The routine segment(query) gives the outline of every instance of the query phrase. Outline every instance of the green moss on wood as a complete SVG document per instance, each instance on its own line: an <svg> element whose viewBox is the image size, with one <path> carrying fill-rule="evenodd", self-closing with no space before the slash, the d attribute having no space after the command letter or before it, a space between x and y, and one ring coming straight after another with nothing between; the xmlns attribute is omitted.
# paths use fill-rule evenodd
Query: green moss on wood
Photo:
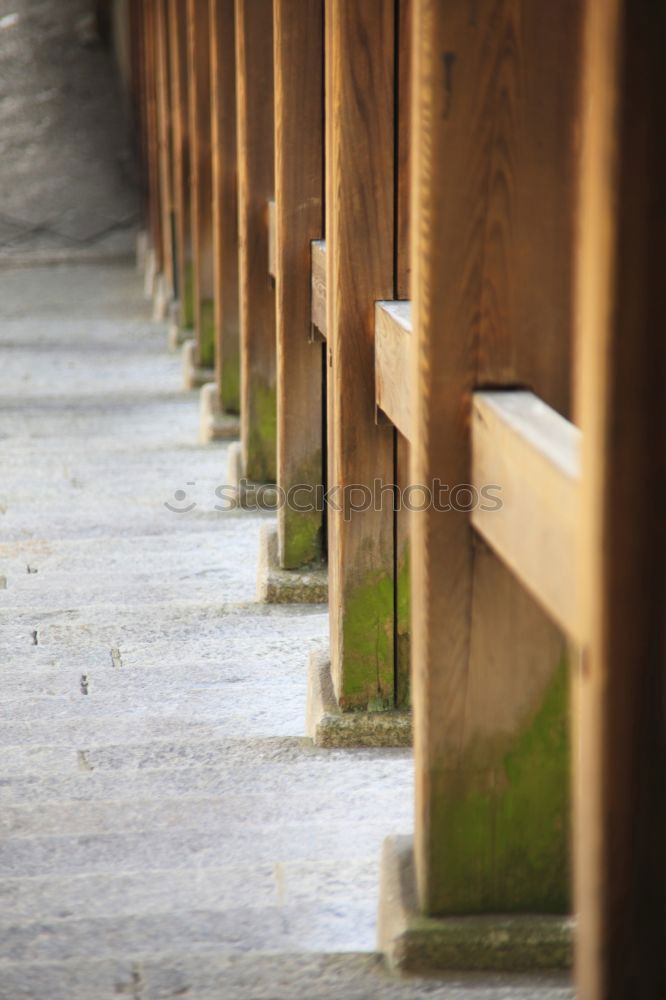
<svg viewBox="0 0 666 1000"><path fill-rule="evenodd" d="M249 480L259 483L274 483L276 479L277 453L277 411L275 386L264 385L254 376L251 386L249 405L246 474Z"/></svg>
<svg viewBox="0 0 666 1000"><path fill-rule="evenodd" d="M185 266L184 280L184 284L181 301L181 328L185 330L193 329L195 324L194 309L194 281L193 264L190 260Z"/></svg>
<svg viewBox="0 0 666 1000"><path fill-rule="evenodd" d="M406 541L403 551L398 553L398 572L396 580L396 690L395 695L396 709L407 710L410 705L410 655L411 651L410 588L409 546Z"/></svg>
<svg viewBox="0 0 666 1000"><path fill-rule="evenodd" d="M214 300L202 300L199 305L199 328L197 332L199 363L202 368L213 368L215 363L215 327Z"/></svg>
<svg viewBox="0 0 666 1000"><path fill-rule="evenodd" d="M342 711L355 710L381 711L394 708L394 652L393 643L394 621L394 582L392 574L368 573L363 583L348 591L345 596L342 629L342 680L339 700Z"/></svg>
<svg viewBox="0 0 666 1000"><path fill-rule="evenodd" d="M222 411L236 414L240 413L240 363L238 351L231 353L225 349L222 360L222 367L220 389Z"/></svg>
<svg viewBox="0 0 666 1000"><path fill-rule="evenodd" d="M557 667L536 711L517 733L479 742L464 750L455 770L434 773L431 837L432 874L429 912L434 915L449 913L515 912L568 913L570 908L570 778L568 671L564 662Z"/></svg>
<svg viewBox="0 0 666 1000"><path fill-rule="evenodd" d="M301 511L294 509L292 505L285 505L282 524L283 536L283 565L285 569L297 569L320 561L322 556L323 514L321 510ZM310 484L313 488L308 496L297 494L296 501L299 505L316 507L315 487L321 482L321 450L316 450L308 462L303 462L297 470L293 470L293 483L284 485L285 490L289 491L289 485Z"/></svg>

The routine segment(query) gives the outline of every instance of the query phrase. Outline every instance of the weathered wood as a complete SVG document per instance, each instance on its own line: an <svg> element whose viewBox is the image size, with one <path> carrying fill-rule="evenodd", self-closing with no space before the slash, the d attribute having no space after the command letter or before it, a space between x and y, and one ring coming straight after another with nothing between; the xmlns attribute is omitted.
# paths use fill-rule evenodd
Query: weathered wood
<svg viewBox="0 0 666 1000"><path fill-rule="evenodd" d="M214 282L213 259L211 118L210 69L210 27L209 6L206 0L187 0L188 20L189 125L190 129L191 209L193 275L193 309L196 338L196 361L198 366L212 368L214 363Z"/></svg>
<svg viewBox="0 0 666 1000"><path fill-rule="evenodd" d="M577 779L576 873L578 913L577 993L586 1000L666 997L666 797L664 793L666 766L666 527L663 510L666 485L666 342L663 331L666 297L663 275L663 248L666 243L666 60L666 8L649 0L623 0L602 4L587 1L578 270L578 357L577 412L583 432L583 487L581 566L581 627L586 643L576 691L580 717Z"/></svg>
<svg viewBox="0 0 666 1000"><path fill-rule="evenodd" d="M187 7L183 0L169 0L170 76L172 104L172 146L175 244L174 293L180 304L180 324L183 329L190 329L194 323L192 296L192 265L189 133L188 52Z"/></svg>
<svg viewBox="0 0 666 1000"><path fill-rule="evenodd" d="M268 201L274 193L273 47L272 0L236 0L237 123L238 139L240 313L241 321L241 441L245 473L249 479L258 482L274 482L277 474L277 447L275 305L275 291L268 273Z"/></svg>
<svg viewBox="0 0 666 1000"><path fill-rule="evenodd" d="M311 249L311 322L325 340L326 334L326 315L327 311L326 292L326 240L317 240L312 242Z"/></svg>
<svg viewBox="0 0 666 1000"><path fill-rule="evenodd" d="M323 0L274 0L275 118L275 210L274 273L276 280L278 483L288 497L297 486L307 487L292 503L282 504L278 511L278 544L280 565L294 569L322 557L323 516L316 503L317 490L322 484L322 347L311 341L311 241L323 234L323 84Z"/></svg>
<svg viewBox="0 0 666 1000"><path fill-rule="evenodd" d="M567 184L573 169L575 56L573 3L480 2L471 18L466 6L414 0L412 291L415 344L412 357L412 483L433 490L471 482L471 401L473 388L489 380L499 385L527 381L549 404L566 413L569 393L569 271L573 192ZM563 637L498 558L472 534L471 514L432 505L412 517L412 664L416 776L415 857L420 903L426 913L522 911L563 912L568 908L568 716ZM571 50L570 77L552 69Z"/></svg>
<svg viewBox="0 0 666 1000"><path fill-rule="evenodd" d="M276 253L276 204L275 199L269 199L268 204L268 271L271 277L275 279L277 274ZM276 147L276 175L277 173L277 145ZM276 116L277 114L277 94L276 96ZM277 188L277 179L276 181L276 190ZM277 87L277 79L275 82Z"/></svg>
<svg viewBox="0 0 666 1000"><path fill-rule="evenodd" d="M409 370L412 338L411 301L381 301L375 304L375 357L376 403L405 438L409 439L411 432L411 412L410 387L406 374Z"/></svg>
<svg viewBox="0 0 666 1000"><path fill-rule="evenodd" d="M156 31L156 8L157 0L144 0L143 7L144 18L143 23L145 99L146 143L147 165L147 208L148 226L151 248L155 256L155 265L157 273L162 269L162 223L160 181L156 73L156 55L155 51Z"/></svg>
<svg viewBox="0 0 666 1000"><path fill-rule="evenodd" d="M546 611L570 636L575 636L578 622L578 595L574 580L580 484L580 431L528 391L475 392L472 419L472 521L475 528L508 565L521 583L531 592ZM461 501L466 503L466 491L461 491Z"/></svg>
<svg viewBox="0 0 666 1000"><path fill-rule="evenodd" d="M411 106L411 48L412 0L397 0L398 14L396 103L397 111L396 129L397 167L396 179L395 295L397 299L409 299L410 295L410 159L411 143L410 128Z"/></svg>
<svg viewBox="0 0 666 1000"><path fill-rule="evenodd" d="M394 703L394 578L393 515L391 499L368 503L365 510L352 510L350 500L358 501L364 486L371 494L376 481L391 490L394 483L393 431L375 423L374 358L374 301L393 297L394 188L394 4L388 0L327 0L327 133L326 192L328 394L333 406L329 414L329 485L339 489L340 510L329 508L329 578L332 676L341 708L387 708Z"/></svg>
<svg viewBox="0 0 666 1000"><path fill-rule="evenodd" d="M169 46L167 26L167 0L154 0L155 58L155 74L158 151L158 158L162 243L162 271L168 297L173 297L174 281L173 220L173 181L171 151L171 99L169 79Z"/></svg>
<svg viewBox="0 0 666 1000"><path fill-rule="evenodd" d="M240 332L238 242L238 194L235 47L235 21L234 0L209 0L211 32L211 92L213 179L214 296L216 382L222 411L238 413L240 409Z"/></svg>

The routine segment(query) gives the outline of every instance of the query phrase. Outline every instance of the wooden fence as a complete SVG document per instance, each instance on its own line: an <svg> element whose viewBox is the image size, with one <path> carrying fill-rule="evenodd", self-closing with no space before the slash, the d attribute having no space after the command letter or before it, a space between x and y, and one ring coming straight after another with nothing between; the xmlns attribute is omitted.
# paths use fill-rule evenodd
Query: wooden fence
<svg viewBox="0 0 666 1000"><path fill-rule="evenodd" d="M566 964L575 883L579 981L583 998L662 997L664 913L664 609L666 544L663 516L666 351L657 324L665 294L654 255L664 234L664 12L648 0L481 1L361 0L137 0L131 11L137 137L144 165L150 284L160 274L182 333L194 341L189 382L211 378L221 412L239 413L243 474L256 483L275 483L285 496L329 492L325 510L284 503L278 510L278 559L285 571L327 564L330 616L330 675L338 711L357 718L413 712L416 806L413 846L384 860L415 872L415 913L432 918L417 930L383 910L381 939L390 960L406 969L424 961L419 934L439 934L443 965L502 968ZM498 920L510 946L496 945ZM477 917L504 914L483 926Z"/></svg>

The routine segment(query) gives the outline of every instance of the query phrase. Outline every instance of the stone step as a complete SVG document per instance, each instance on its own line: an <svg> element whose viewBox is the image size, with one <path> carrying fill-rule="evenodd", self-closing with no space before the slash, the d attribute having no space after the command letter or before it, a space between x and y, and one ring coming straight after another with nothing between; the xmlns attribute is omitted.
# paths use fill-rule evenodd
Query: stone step
<svg viewBox="0 0 666 1000"><path fill-rule="evenodd" d="M10 1000L114 1000L174 1000L185 997L194 1000L390 1000L573 1000L573 990L568 977L558 974L536 976L451 974L440 979L389 976L378 955L365 953L289 953L265 954L253 952L230 954L203 952L191 955L177 948L169 952L157 949L153 953L133 958L122 953L105 959L88 958L54 962L7 964L0 966L0 988Z"/></svg>

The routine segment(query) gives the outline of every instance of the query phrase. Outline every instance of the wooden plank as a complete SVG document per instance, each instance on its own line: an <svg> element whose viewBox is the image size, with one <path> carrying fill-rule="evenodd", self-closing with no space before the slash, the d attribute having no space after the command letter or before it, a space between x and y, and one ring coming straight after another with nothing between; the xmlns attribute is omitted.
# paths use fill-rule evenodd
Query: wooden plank
<svg viewBox="0 0 666 1000"><path fill-rule="evenodd" d="M271 202L275 211L274 241L269 240L269 259L276 282L278 484L287 496L298 487L308 488L312 510L299 510L303 503L282 504L278 510L278 547L281 566L294 569L322 558L323 515L314 501L323 478L322 417L322 348L311 342L311 241L323 234L323 120L323 0L274 0L275 132L275 202Z"/></svg>
<svg viewBox="0 0 666 1000"><path fill-rule="evenodd" d="M311 322L325 340L326 336L326 316L327 310L326 287L326 240L314 240L311 245Z"/></svg>
<svg viewBox="0 0 666 1000"><path fill-rule="evenodd" d="M167 0L155 0L155 64L157 101L158 165L160 180L160 200L162 243L162 273L165 281L168 296L173 297L174 279L173 227L173 182L171 152L171 99L169 81L169 52L167 30Z"/></svg>
<svg viewBox="0 0 666 1000"><path fill-rule="evenodd" d="M411 433L411 415L410 386L404 374L409 371L412 337L411 301L381 301L376 303L375 314L375 358L376 404L408 441Z"/></svg>
<svg viewBox="0 0 666 1000"><path fill-rule="evenodd" d="M180 304L180 324L183 329L191 329L194 323L192 296L192 266L189 134L188 51L187 6L180 0L169 0L170 78L172 97L172 150L174 197L174 253L175 257L174 276L174 293Z"/></svg>
<svg viewBox="0 0 666 1000"><path fill-rule="evenodd" d="M188 0L188 47L191 195L192 256L193 262L193 306L196 347L196 362L198 366L212 368L214 364L214 280L213 257L212 193L211 101L210 86L210 20L208 3L203 0Z"/></svg>
<svg viewBox="0 0 666 1000"><path fill-rule="evenodd" d="M275 292L267 272L268 248L267 202L274 194L273 38L272 0L236 0L237 125L239 201L239 267L241 334L241 440L245 473L249 479L258 482L275 482L277 473L276 349L275 336Z"/></svg>
<svg viewBox="0 0 666 1000"><path fill-rule="evenodd" d="M216 380L222 411L238 413L240 409L240 323L238 245L238 189L235 48L235 21L234 0L209 0L211 25L211 93L213 177L213 197L215 357Z"/></svg>
<svg viewBox="0 0 666 1000"><path fill-rule="evenodd" d="M268 204L268 272L271 277L275 279L277 275L276 254L276 203L274 199L269 199ZM276 161L277 159L277 147L276 149Z"/></svg>
<svg viewBox="0 0 666 1000"><path fill-rule="evenodd" d="M666 90L666 12L664 5L641 0L597 4L587 1L578 268L578 354L577 410L583 434L582 534L580 556L581 630L586 642L575 693L579 714L575 865L579 924L577 948L577 993L586 1000L666 996L666 800L664 789L666 767L666 524L663 513L666 482L666 341L662 332L666 298L663 276L663 248L666 242L666 107L662 98Z"/></svg>
<svg viewBox="0 0 666 1000"><path fill-rule="evenodd" d="M393 707L394 701L394 576L393 513L390 503L371 503L362 510L351 510L349 486L371 489L377 480L391 488L394 482L393 431L375 423L374 356L374 301L393 297L394 183L394 4L388 0L327 0L327 136L326 189L328 398L334 402L329 417L329 486L342 489L340 511L329 507L329 593L332 677L342 709Z"/></svg>
<svg viewBox="0 0 666 1000"><path fill-rule="evenodd" d="M528 391L475 392L472 419L472 487L472 523L485 540L501 557L552 618L571 636L575 636L578 613L578 596L574 578L580 482L580 431ZM462 503L466 503L466 491L461 492Z"/></svg>
<svg viewBox="0 0 666 1000"><path fill-rule="evenodd" d="M473 534L470 512L442 509L434 502L411 517L412 669L416 781L415 858L420 904L425 913L528 911L563 912L569 908L568 851L568 707L564 638L497 556ZM548 327L561 341L561 357L549 340L544 371L525 354L523 331L516 338L506 310L489 322L488 297L493 288L498 301L506 297L524 268L519 246L512 244L499 265L494 240L510 229L511 212L497 219L504 170L513 169L513 159L501 159L515 144L522 161L515 168L525 187L515 191L512 174L506 179L515 200L540 190L554 167L539 157L538 137L561 117L557 72L545 86L540 72L522 75L523 64L549 63L562 49L559 27L548 38L535 23L541 16L552 27L548 4L480 2L472 19L464 5L414 0L412 162L414 188L411 256L413 305L411 482L429 491L471 482L471 403L473 390L490 374L498 384L526 374L542 377L547 401L561 409L567 402L569 322ZM548 123L538 125L532 146L520 115L541 103ZM563 315L548 282L535 316L552 307L559 318ZM536 52L524 53L531 38L522 34L522 25L529 25L539 43ZM550 246L539 252L542 267L550 262ZM567 194L558 207L565 215L571 205ZM572 150L574 114L565 146Z"/></svg>

